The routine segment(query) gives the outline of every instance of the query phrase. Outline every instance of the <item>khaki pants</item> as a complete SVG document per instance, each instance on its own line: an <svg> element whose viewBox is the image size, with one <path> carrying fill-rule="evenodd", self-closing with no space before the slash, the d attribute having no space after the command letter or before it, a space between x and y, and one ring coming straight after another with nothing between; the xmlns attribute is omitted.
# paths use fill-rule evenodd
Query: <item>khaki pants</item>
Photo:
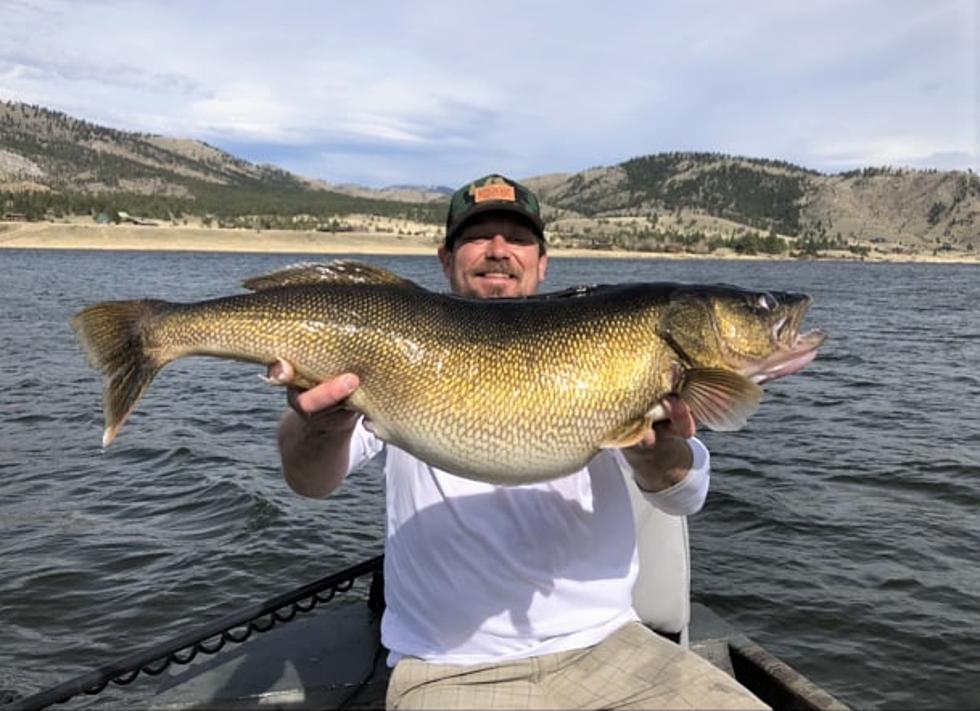
<svg viewBox="0 0 980 711"><path fill-rule="evenodd" d="M461 665L430 664L416 658L403 658L394 669L388 686L387 705L388 709L472 709L505 708L519 709L568 708L725 709L764 709L768 707L728 675L697 655L658 636L639 623L629 623L594 647L495 664Z"/></svg>

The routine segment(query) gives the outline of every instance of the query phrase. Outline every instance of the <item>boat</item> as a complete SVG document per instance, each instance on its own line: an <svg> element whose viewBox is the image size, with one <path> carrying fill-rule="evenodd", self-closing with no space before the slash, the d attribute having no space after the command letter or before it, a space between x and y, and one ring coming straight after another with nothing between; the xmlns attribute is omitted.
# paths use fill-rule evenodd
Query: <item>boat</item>
<svg viewBox="0 0 980 711"><path fill-rule="evenodd" d="M225 617L27 697L0 701L0 711L37 711L76 697L100 694L98 707L147 708L159 711L188 711L195 710L383 708L389 672L380 638L380 620L384 607L383 554ZM692 602L690 583L691 569L687 517L667 514L654 506L629 482L638 553L639 570L632 597L633 607L641 621L656 632L708 659L773 708L840 711L848 707L725 621L705 605ZM107 690L108 685L140 687L122 695Z"/></svg>
<svg viewBox="0 0 980 711"><path fill-rule="evenodd" d="M380 642L380 618L383 607L383 556L379 556L223 618L25 698L14 699L0 708L4 711L34 711L65 702L75 697L105 693L109 684L132 686L132 691L108 700L107 706L150 708L162 711L269 709L349 709L383 708L388 676L384 650ZM671 636L728 673L775 709L845 710L847 706L730 625L706 606L694 602L686 631Z"/></svg>

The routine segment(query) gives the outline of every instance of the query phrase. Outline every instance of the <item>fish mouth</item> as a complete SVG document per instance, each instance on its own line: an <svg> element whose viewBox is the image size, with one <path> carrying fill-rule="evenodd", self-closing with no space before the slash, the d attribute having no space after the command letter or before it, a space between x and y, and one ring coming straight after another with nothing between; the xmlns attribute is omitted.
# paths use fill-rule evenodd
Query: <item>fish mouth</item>
<svg viewBox="0 0 980 711"><path fill-rule="evenodd" d="M795 373L802 369L815 358L819 347L825 340L828 334L819 329L814 329L805 333L796 335L789 346L779 349L772 355L756 365L744 374L754 382L760 385ZM784 330L788 324L783 320L773 329L777 335L784 335L779 332Z"/></svg>

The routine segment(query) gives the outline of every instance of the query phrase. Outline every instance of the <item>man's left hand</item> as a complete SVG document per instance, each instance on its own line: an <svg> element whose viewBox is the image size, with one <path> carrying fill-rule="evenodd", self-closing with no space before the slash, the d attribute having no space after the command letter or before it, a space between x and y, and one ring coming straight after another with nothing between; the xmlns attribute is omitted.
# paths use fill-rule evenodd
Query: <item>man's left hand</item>
<svg viewBox="0 0 980 711"><path fill-rule="evenodd" d="M693 461L693 455L686 440L694 436L697 424L686 403L676 396L668 396L662 404L669 419L656 422L639 443L622 451L634 471L634 478L641 489L651 492L662 491L684 480L689 472Z"/></svg>
<svg viewBox="0 0 980 711"><path fill-rule="evenodd" d="M679 437L685 439L693 437L696 430L696 423L686 403L675 395L670 395L662 403L667 415L668 419L656 422L636 446L642 448L654 447L658 439L658 434L661 439L665 437Z"/></svg>

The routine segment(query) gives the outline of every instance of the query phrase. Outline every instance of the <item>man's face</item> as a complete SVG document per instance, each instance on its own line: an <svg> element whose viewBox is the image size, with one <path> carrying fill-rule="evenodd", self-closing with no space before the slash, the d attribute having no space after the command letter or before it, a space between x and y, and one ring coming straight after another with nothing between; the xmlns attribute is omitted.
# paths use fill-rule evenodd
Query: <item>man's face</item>
<svg viewBox="0 0 980 711"><path fill-rule="evenodd" d="M477 298L496 298L529 296L536 293L539 283L544 280L547 264L547 256L541 253L538 236L530 225L521 220L498 214L489 214L474 219L465 226L456 239L452 251L440 246L438 254L444 272L449 280L452 292L456 295Z"/></svg>

